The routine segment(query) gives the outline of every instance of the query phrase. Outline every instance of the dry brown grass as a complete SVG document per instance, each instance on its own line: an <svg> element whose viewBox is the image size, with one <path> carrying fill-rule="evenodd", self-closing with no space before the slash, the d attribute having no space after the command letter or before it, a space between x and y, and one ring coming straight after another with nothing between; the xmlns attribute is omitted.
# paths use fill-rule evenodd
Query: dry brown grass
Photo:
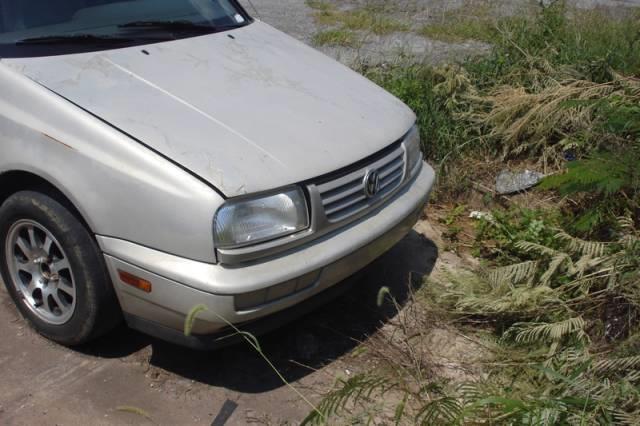
<svg viewBox="0 0 640 426"><path fill-rule="evenodd" d="M528 90L522 87L506 86L499 87L483 98L482 102L491 107L485 112L479 108L480 113L474 113L471 119L489 130L487 134L488 138L500 141L503 157L516 156L527 154L539 157L539 163L553 167L560 161L560 151L578 148L575 136L592 133L600 116L595 112L603 99L609 102L640 102L640 85L636 79L619 76L615 81L602 84L584 80L551 81L547 86L538 91ZM589 142L602 144L612 142L606 138ZM590 149L595 149L591 144Z"/></svg>

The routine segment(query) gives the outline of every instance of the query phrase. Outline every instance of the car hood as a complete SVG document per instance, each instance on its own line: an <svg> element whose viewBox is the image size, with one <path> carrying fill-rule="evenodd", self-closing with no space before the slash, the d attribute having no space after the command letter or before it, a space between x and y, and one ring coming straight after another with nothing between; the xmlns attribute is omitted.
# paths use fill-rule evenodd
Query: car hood
<svg viewBox="0 0 640 426"><path fill-rule="evenodd" d="M256 22L248 26L228 32L149 45L89 53L25 59L5 59L1 61L124 132L207 181L229 197L276 188L325 174L358 161L396 141L408 131L415 119L414 113L400 101L358 74L320 53L261 22Z"/></svg>

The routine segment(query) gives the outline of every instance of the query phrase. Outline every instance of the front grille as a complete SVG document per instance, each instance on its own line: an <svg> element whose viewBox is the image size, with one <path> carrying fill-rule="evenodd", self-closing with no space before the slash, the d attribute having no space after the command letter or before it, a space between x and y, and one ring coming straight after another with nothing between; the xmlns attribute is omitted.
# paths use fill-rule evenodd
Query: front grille
<svg viewBox="0 0 640 426"><path fill-rule="evenodd" d="M410 176L418 167L408 170L407 159L407 146L403 138L380 151L345 168L319 177L304 183L306 187L311 215L309 229L286 237L286 241L276 240L256 245L253 251L251 247L238 249L218 250L218 255L221 263L228 264L248 263L271 256L275 256L281 253L333 232L370 214L390 201L410 181ZM257 302L269 303L272 295L280 295L280 286L268 294L264 292L245 295L238 302L238 309L246 309ZM369 175L377 175L378 179L377 191L371 191L371 185L365 185L365 178ZM283 285L283 290L289 289L290 284Z"/></svg>
<svg viewBox="0 0 640 426"><path fill-rule="evenodd" d="M316 185L327 220L332 223L341 222L371 207L384 199L400 186L404 179L405 173L405 152L401 144L382 158L373 161L357 170L341 177L321 184ZM372 171L376 171L380 179L379 191L373 196L368 196L365 192L365 176Z"/></svg>

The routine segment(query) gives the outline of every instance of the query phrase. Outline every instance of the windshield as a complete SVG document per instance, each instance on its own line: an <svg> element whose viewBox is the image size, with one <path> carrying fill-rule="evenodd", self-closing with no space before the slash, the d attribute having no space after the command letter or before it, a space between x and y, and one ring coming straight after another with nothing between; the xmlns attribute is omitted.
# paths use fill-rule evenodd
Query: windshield
<svg viewBox="0 0 640 426"><path fill-rule="evenodd" d="M249 24L250 18L235 0L0 0L0 57L41 56L91 51L177 39L226 30Z"/></svg>

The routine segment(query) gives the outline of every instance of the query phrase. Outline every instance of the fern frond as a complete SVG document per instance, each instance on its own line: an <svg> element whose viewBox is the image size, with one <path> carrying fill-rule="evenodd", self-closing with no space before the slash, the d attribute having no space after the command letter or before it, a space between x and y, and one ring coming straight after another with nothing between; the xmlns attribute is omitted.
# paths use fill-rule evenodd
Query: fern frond
<svg viewBox="0 0 640 426"><path fill-rule="evenodd" d="M457 392L467 401L474 401L483 398L487 393L486 388L483 384L477 383L464 383L457 388Z"/></svg>
<svg viewBox="0 0 640 426"><path fill-rule="evenodd" d="M553 249L540 244L530 242L526 241L520 241L515 244L516 248L528 253L533 253L550 256L553 256L557 254L557 251Z"/></svg>
<svg viewBox="0 0 640 426"><path fill-rule="evenodd" d="M593 258L591 255L582 255L575 264L574 267L571 271L571 275L575 275L579 278L583 278L584 274L591 270L598 265L606 262L608 258L606 257Z"/></svg>
<svg viewBox="0 0 640 426"><path fill-rule="evenodd" d="M300 425L319 425L324 423L328 419L341 413L346 411L350 404L354 405L357 404L370 402L374 394L383 394L394 386L386 379L381 377L364 374L359 374L346 380L340 379L338 381L339 388L334 390L327 394L318 406L316 411L311 412L303 421Z"/></svg>
<svg viewBox="0 0 640 426"><path fill-rule="evenodd" d="M634 426L640 424L640 412L637 411L633 413L628 413L620 409L616 409L612 411L612 415L615 420L617 424L624 425Z"/></svg>
<svg viewBox="0 0 640 426"><path fill-rule="evenodd" d="M549 264L548 268L543 274L540 279L541 285L549 285L551 279L558 271L562 265L562 264L567 263L571 264L571 260L570 256L564 253L557 253L553 258Z"/></svg>
<svg viewBox="0 0 640 426"><path fill-rule="evenodd" d="M559 231L555 236L555 238L566 243L568 248L572 253L576 253L593 257L594 258L604 256L610 243L592 241L588 241L574 237L563 231Z"/></svg>
<svg viewBox="0 0 640 426"><path fill-rule="evenodd" d="M633 218L628 217L618 217L618 224L622 231L622 236L619 241L625 250L640 250L640 232L636 229Z"/></svg>
<svg viewBox="0 0 640 426"><path fill-rule="evenodd" d="M640 237L637 236L632 234L628 234L621 238L620 243L626 250L634 250L638 251L640 248Z"/></svg>
<svg viewBox="0 0 640 426"><path fill-rule="evenodd" d="M574 347L570 347L563 350L556 355L553 363L556 369L557 370L561 370L563 366L574 364L579 360L585 360L586 355L584 351L580 349Z"/></svg>
<svg viewBox="0 0 640 426"><path fill-rule="evenodd" d="M547 286L537 286L535 287L517 287L502 295L498 295L491 293L480 295L466 295L456 303L456 308L461 311L479 314L518 313L537 311L545 309L551 309L552 305L561 303L555 290Z"/></svg>
<svg viewBox="0 0 640 426"><path fill-rule="evenodd" d="M511 334L516 333L515 340L519 343L528 343L546 341L558 341L570 335L576 335L579 339L584 336L585 321L580 317L576 317L554 323L516 323L508 333Z"/></svg>
<svg viewBox="0 0 640 426"><path fill-rule="evenodd" d="M594 365L594 370L597 374L601 374L608 373L616 371L622 371L635 370L640 369L640 356L634 356L632 357L619 358L609 359L605 359L597 361Z"/></svg>
<svg viewBox="0 0 640 426"><path fill-rule="evenodd" d="M623 216L619 217L618 218L618 226L627 234L635 234L636 232L634 221L631 217Z"/></svg>
<svg viewBox="0 0 640 426"><path fill-rule="evenodd" d="M431 401L421 408L416 417L417 424L428 426L435 425L446 425L456 424L462 412L462 406L454 397L443 397L432 401Z"/></svg>
<svg viewBox="0 0 640 426"><path fill-rule="evenodd" d="M525 262L519 263L491 270L486 276L487 279L492 288L496 288L506 283L510 285L518 284L532 279L536 274L538 267L538 261L527 261Z"/></svg>

